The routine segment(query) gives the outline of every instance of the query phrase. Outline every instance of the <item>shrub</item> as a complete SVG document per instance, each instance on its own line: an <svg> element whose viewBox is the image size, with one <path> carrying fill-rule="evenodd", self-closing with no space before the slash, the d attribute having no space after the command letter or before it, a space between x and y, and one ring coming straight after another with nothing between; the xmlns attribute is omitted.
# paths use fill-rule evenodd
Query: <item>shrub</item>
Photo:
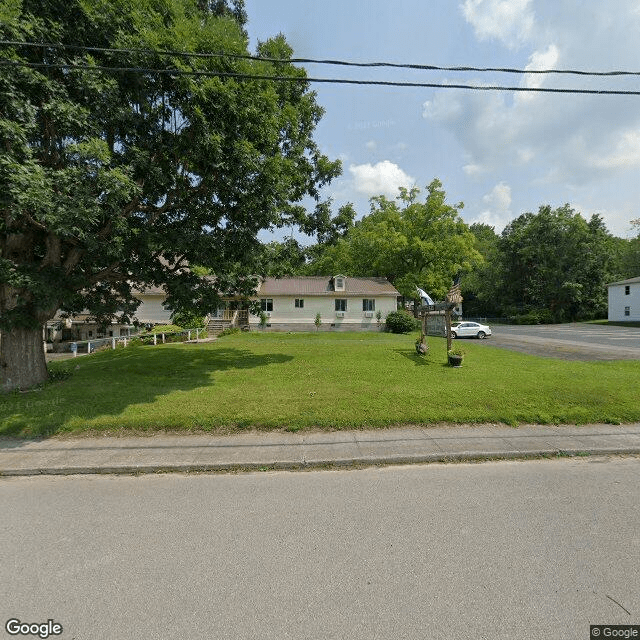
<svg viewBox="0 0 640 640"><path fill-rule="evenodd" d="M178 312L172 315L172 320L174 324L186 329L193 329L205 327L205 318L193 312Z"/></svg>
<svg viewBox="0 0 640 640"><path fill-rule="evenodd" d="M386 325L387 331L398 334L404 333L408 333L418 328L419 322L410 314L402 309L394 312L389 313L386 318Z"/></svg>
<svg viewBox="0 0 640 640"><path fill-rule="evenodd" d="M241 329L238 327L231 327L223 330L217 337L221 337L229 335L233 335L241 332Z"/></svg>

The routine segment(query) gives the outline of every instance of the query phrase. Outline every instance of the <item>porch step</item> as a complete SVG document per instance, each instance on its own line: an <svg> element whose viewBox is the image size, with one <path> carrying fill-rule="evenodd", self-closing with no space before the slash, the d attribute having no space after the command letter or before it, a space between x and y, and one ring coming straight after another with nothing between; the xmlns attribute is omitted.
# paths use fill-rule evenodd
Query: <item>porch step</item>
<svg viewBox="0 0 640 640"><path fill-rule="evenodd" d="M231 326L231 321L227 320L213 319L209 321L207 327L207 331L209 336L219 335L223 330Z"/></svg>

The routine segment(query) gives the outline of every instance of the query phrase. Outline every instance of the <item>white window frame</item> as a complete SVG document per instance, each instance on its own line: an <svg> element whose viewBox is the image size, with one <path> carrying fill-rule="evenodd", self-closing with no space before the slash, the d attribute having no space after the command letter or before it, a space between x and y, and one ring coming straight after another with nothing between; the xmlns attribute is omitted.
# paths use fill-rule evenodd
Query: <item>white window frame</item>
<svg viewBox="0 0 640 640"><path fill-rule="evenodd" d="M296 298L294 304L296 309L303 309L304 307L304 299L302 298Z"/></svg>
<svg viewBox="0 0 640 640"><path fill-rule="evenodd" d="M338 312L346 312L347 310L347 299L345 298L336 298L335 301L335 311Z"/></svg>
<svg viewBox="0 0 640 640"><path fill-rule="evenodd" d="M273 311L273 299L271 298L261 298L260 301L261 307L261 311L265 312L269 312Z"/></svg>

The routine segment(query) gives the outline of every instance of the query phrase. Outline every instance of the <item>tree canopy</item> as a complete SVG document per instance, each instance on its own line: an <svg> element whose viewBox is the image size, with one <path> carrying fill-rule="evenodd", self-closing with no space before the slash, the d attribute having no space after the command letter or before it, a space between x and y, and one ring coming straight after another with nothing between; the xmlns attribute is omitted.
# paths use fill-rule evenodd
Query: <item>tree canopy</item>
<svg viewBox="0 0 640 640"><path fill-rule="evenodd" d="M463 284L463 294L477 314L492 315L522 316L530 321L557 322L606 316L607 300L606 284L614 279L619 262L616 258L615 241L598 215L593 215L588 221L568 205L553 209L547 205L540 207L538 213L525 213L510 222L499 237L480 226L471 227L481 239L482 250L487 260L487 266L466 279Z"/></svg>
<svg viewBox="0 0 640 640"><path fill-rule="evenodd" d="M356 276L371 276L386 277L407 298L416 298L416 286L423 288L432 295L443 298L457 276L470 270L474 264L483 261L476 248L476 239L460 216L461 204L451 205L446 202L446 194L437 178L429 184L424 202L419 201L420 189L400 189L400 196L394 201L380 195L371 199L371 212L346 230L344 236L321 248L308 269L314 274L345 273Z"/></svg>
<svg viewBox="0 0 640 640"><path fill-rule="evenodd" d="M0 388L26 387L47 377L39 331L58 309L73 313L86 309L100 321L122 312L131 319L137 303L131 292L145 285L165 285L171 307L210 310L221 292L250 293L261 252L257 234L262 229L297 225L306 233L315 233L324 216L319 190L340 172L340 164L322 155L312 137L323 112L307 83L232 78L219 73L305 78L305 70L288 63L217 57L180 55L205 53L248 54L243 1L205 0L13 0L0 7L0 39L23 43L3 47L0 75L0 274ZM282 35L258 44L257 56L288 60L293 52ZM184 267L193 263L209 269L217 278L204 280ZM310 212L301 204L306 195L315 199L319 209Z"/></svg>

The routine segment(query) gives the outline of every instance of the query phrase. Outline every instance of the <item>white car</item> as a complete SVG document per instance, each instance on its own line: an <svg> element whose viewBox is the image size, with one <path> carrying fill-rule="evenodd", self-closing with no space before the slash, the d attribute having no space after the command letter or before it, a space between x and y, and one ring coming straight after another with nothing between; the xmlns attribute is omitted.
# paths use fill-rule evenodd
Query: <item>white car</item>
<svg viewBox="0 0 640 640"><path fill-rule="evenodd" d="M492 332L490 327L476 322L468 322L456 322L451 325L451 334L452 338L463 337L476 337L479 339L483 339L488 336L490 336Z"/></svg>

